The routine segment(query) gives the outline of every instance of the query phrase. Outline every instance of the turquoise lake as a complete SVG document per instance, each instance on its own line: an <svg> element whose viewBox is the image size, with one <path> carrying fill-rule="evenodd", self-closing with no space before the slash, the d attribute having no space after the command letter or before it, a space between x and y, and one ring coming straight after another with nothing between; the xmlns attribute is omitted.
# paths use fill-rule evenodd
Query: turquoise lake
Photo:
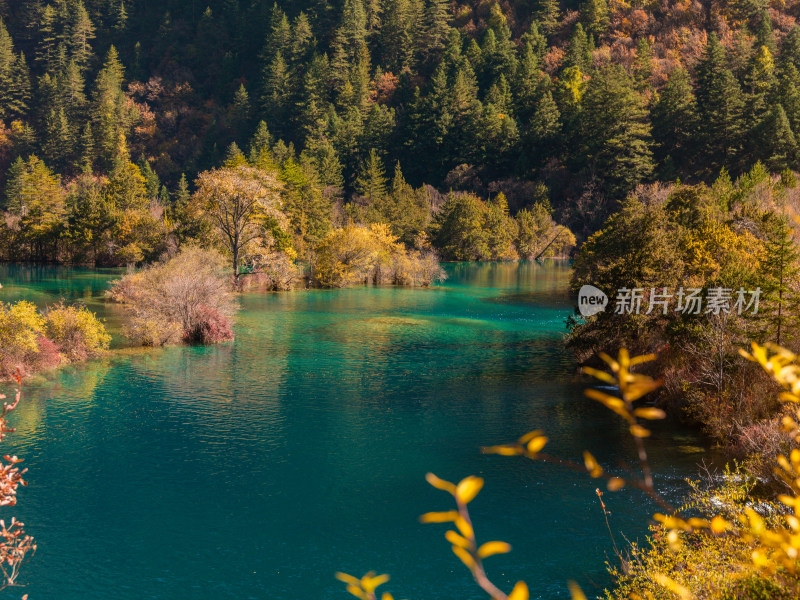
<svg viewBox="0 0 800 600"><path fill-rule="evenodd" d="M448 281L428 289L370 288L242 295L233 344L148 350L123 349L106 359L69 367L25 384L23 402L13 418L18 431L5 439L3 451L26 458L29 486L20 491L18 506L0 510L23 520L40 547L19 578L26 586L0 592L0 598L58 599L319 600L352 598L334 578L335 571L389 573L393 579L380 589L409 600L474 600L486 598L444 540L445 525L421 525L416 518L425 511L450 509L449 496L424 482L428 470L453 481L472 474L486 478L485 488L470 506L479 541L505 540L514 551L485 561L489 577L506 592L521 578L529 584L533 598L567 599L566 580L577 579L591 598L610 582L604 563L615 556L594 490L598 483L581 474L519 458L481 455L480 446L512 441L529 430L543 428L551 440L547 451L574 459L588 448L607 466L636 458L625 427L615 416L584 396L573 357L563 347L564 323L574 304L567 291L568 264L545 263L447 265ZM84 301L118 332L119 309L104 305L101 294L118 271L1 266L0 301L28 299L42 306L62 299ZM693 435L663 422L648 443L659 489L672 499L679 498L703 457ZM625 490L605 496L617 542L644 538L654 505L638 492Z"/></svg>

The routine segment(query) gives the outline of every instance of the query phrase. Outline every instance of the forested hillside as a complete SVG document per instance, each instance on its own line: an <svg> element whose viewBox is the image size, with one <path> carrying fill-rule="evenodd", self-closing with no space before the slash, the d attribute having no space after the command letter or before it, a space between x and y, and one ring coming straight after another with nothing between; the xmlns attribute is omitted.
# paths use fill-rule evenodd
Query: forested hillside
<svg viewBox="0 0 800 600"><path fill-rule="evenodd" d="M411 245L432 244L454 259L535 257L555 231L550 215L583 238L597 229L637 184L656 180L713 181L724 168L735 178L760 160L774 174L798 166L796 132L800 126L800 29L794 23L799 6L779 0L625 2L621 0L464 2L425 0L262 1L258 0L0 0L0 171L7 228L18 233L10 257L53 258L67 253L72 259L135 262L156 253L171 231L179 238L192 227L182 220L198 172L265 151L293 198L284 203L300 246L317 243L331 222L389 222L396 236ZM524 227L544 232L531 248L519 238ZM98 245L111 228L116 238Z"/></svg>

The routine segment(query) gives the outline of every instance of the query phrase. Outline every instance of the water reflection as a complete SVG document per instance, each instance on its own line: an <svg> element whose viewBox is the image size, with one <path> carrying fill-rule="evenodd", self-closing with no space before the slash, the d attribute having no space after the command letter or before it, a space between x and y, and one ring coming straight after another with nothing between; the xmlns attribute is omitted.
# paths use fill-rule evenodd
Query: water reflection
<svg viewBox="0 0 800 600"><path fill-rule="evenodd" d="M582 395L573 360L562 348L563 322L570 309L567 264L519 264L447 265L451 278L443 285L421 290L376 287L242 296L234 343L210 348L175 348L144 352L127 350L104 361L73 367L27 387L27 401L16 417L20 432L8 440L10 449L26 457L31 481L14 513L27 521L41 548L25 572L30 599L141 598L231 599L252 598L342 598L346 596L332 576L337 569L360 573L372 568L392 573L392 589L407 598L483 598L443 541L441 528L417 524L421 512L449 507L446 498L423 482L427 470L454 479L473 473L486 477L486 489L473 504L479 537L511 541L515 552L488 563L493 577L506 588L524 578L541 598L564 598L566 578L605 584L604 558L612 550L593 493L595 482L550 466L479 454L479 446L510 441L531 428L545 427L555 453L577 458L587 446L607 465L636 455L623 425ZM111 273L57 271L23 272L1 290L9 300L24 296L51 298L66 290L75 297L99 298ZM698 444L662 423L650 442L659 485L669 495L678 494L682 478L693 471L697 457L674 448ZM613 496L613 526L632 539L644 535L649 501L633 491Z"/></svg>

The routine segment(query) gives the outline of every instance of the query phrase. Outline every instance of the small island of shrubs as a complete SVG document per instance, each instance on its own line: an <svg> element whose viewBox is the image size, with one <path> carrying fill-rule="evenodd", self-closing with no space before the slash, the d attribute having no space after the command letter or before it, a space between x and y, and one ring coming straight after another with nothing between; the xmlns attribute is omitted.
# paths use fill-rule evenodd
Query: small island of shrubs
<svg viewBox="0 0 800 600"><path fill-rule="evenodd" d="M71 306L60 303L41 312L31 303L26 300L10 304L0 303L0 377L5 379L16 375L25 376L63 364L77 362L102 355L108 350L111 339L104 326L91 311L82 306Z"/></svg>

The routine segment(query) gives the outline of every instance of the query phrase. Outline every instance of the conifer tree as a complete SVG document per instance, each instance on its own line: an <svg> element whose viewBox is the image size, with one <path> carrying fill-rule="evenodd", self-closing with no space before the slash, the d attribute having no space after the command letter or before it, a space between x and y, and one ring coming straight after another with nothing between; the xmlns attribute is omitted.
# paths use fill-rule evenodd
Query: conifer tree
<svg viewBox="0 0 800 600"><path fill-rule="evenodd" d="M565 70L571 67L577 67L584 72L588 71L592 64L589 40L581 23L577 23L570 37L562 63L562 68Z"/></svg>
<svg viewBox="0 0 800 600"><path fill-rule="evenodd" d="M759 138L762 142L762 151L766 165L772 172L777 173L789 169L796 169L798 162L798 148L796 139L784 110L779 103L772 107L768 118L765 122Z"/></svg>
<svg viewBox="0 0 800 600"><path fill-rule="evenodd" d="M649 80L652 75L653 70L651 45L649 41L646 37L641 37L637 45L636 56L634 60L633 69L634 80L638 90L642 91L648 86Z"/></svg>
<svg viewBox="0 0 800 600"><path fill-rule="evenodd" d="M364 197L369 205L386 195L386 177L384 167L376 149L371 149L368 158L364 163L356 180L355 187L357 193Z"/></svg>
<svg viewBox="0 0 800 600"><path fill-rule="evenodd" d="M152 199L156 198L159 196L161 185L158 175L153 170L148 160L143 155L137 165L144 180L144 183L147 196Z"/></svg>
<svg viewBox="0 0 800 600"><path fill-rule="evenodd" d="M712 33L697 68L697 91L696 95L700 128L700 141L706 156L707 171L718 172L722 166L737 167L741 152L745 125L743 117L744 103L741 90L738 83L725 63L725 53L716 35Z"/></svg>
<svg viewBox="0 0 800 600"><path fill-rule="evenodd" d="M607 0L584 0L581 10L581 20L587 33L592 35L598 38L606 33L610 22L609 10Z"/></svg>
<svg viewBox="0 0 800 600"><path fill-rule="evenodd" d="M556 31L561 13L558 0L537 0L534 10L534 18L540 30L547 36L551 35Z"/></svg>
<svg viewBox="0 0 800 600"><path fill-rule="evenodd" d="M786 68L790 63L800 72L800 26L794 25L784 39L781 45L778 62L780 70L784 72Z"/></svg>
<svg viewBox="0 0 800 600"><path fill-rule="evenodd" d="M231 142L226 151L224 166L229 168L247 165L247 159L241 150L235 142Z"/></svg>
<svg viewBox="0 0 800 600"><path fill-rule="evenodd" d="M796 279L800 269L797 264L800 256L792 235L792 231L785 219L778 219L771 228L766 243L765 253L761 263L760 271L764 278L765 303L768 309L767 318L775 343L779 345L785 342L789 334L797 330L798 305L800 300L796 286Z"/></svg>
<svg viewBox="0 0 800 600"><path fill-rule="evenodd" d="M598 70L588 84L582 104L581 133L584 141L581 153L587 169L597 177L605 190L612 199L622 200L637 184L649 178L653 169L650 125L642 99L636 92L630 79L621 67L613 65Z"/></svg>
<svg viewBox="0 0 800 600"><path fill-rule="evenodd" d="M24 55L21 51L15 58L12 74L10 101L8 107L10 115L22 117L28 113L31 105L31 92L30 73Z"/></svg>
<svg viewBox="0 0 800 600"><path fill-rule="evenodd" d="M45 160L59 170L64 169L69 163L74 145L74 138L63 107L51 108L44 121L43 127L42 150Z"/></svg>
<svg viewBox="0 0 800 600"><path fill-rule="evenodd" d="M655 142L655 155L660 165L669 165L662 171L662 176L669 178L689 172L694 160L696 150L695 141L698 126L696 103L689 76L686 70L678 67L669 74L667 81L652 110L653 135Z"/></svg>
<svg viewBox="0 0 800 600"><path fill-rule="evenodd" d="M413 37L410 26L412 17L410 0L388 0L385 4L385 10L380 37L380 50L381 64L390 70L398 73L403 66L413 66Z"/></svg>
<svg viewBox="0 0 800 600"><path fill-rule="evenodd" d="M93 53L91 42L95 37L95 29L84 6L82 1L79 0L74 6L69 29L69 48L72 59L81 70L86 69L92 57Z"/></svg>
<svg viewBox="0 0 800 600"><path fill-rule="evenodd" d="M12 40L4 24L2 18L0 18L0 119L11 113L12 94L13 84L13 72L15 59Z"/></svg>
<svg viewBox="0 0 800 600"><path fill-rule="evenodd" d="M86 98L84 90L85 84L77 63L74 59L70 59L66 69L58 79L60 100L68 109L69 115L72 119L76 119L82 112L86 103Z"/></svg>
<svg viewBox="0 0 800 600"><path fill-rule="evenodd" d="M39 22L38 30L39 34L39 41L36 48L35 61L39 64L40 68L47 70L51 69L55 61L58 43L57 18L54 8L51 4L47 4L42 11Z"/></svg>
<svg viewBox="0 0 800 600"><path fill-rule="evenodd" d="M766 8L763 8L760 15L758 25L755 32L756 36L756 47L765 46L774 55L777 51L777 46L775 41L771 19Z"/></svg>
<svg viewBox="0 0 800 600"><path fill-rule="evenodd" d="M82 172L88 174L92 172L95 158L95 143L94 136L92 131L91 122L87 121L81 133L79 144L78 166Z"/></svg>
<svg viewBox="0 0 800 600"><path fill-rule="evenodd" d="M105 62L96 79L91 112L93 127L96 136L98 152L102 167L107 169L113 166L120 153L127 145L125 135L129 122L129 118L127 103L122 90L124 71L115 48L112 45L107 54Z"/></svg>
<svg viewBox="0 0 800 600"><path fill-rule="evenodd" d="M426 59L431 62L435 61L446 46L450 31L450 27L449 0L427 0L427 5L425 11L424 33L425 41L425 49Z"/></svg>
<svg viewBox="0 0 800 600"><path fill-rule="evenodd" d="M258 124L249 144L248 151L248 156L250 163L256 166L264 157L268 157L271 144L271 136L266 124L262 119Z"/></svg>

